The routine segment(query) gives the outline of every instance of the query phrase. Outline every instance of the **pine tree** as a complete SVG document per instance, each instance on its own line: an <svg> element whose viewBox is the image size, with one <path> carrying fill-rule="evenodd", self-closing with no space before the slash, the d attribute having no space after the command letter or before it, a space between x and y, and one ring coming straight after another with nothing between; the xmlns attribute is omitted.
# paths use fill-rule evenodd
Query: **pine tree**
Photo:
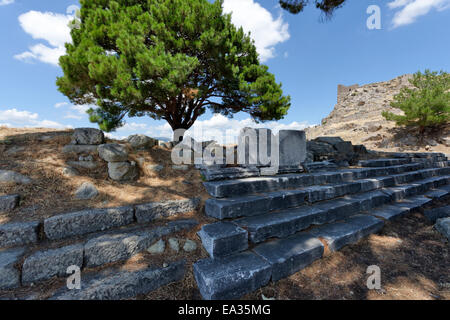
<svg viewBox="0 0 450 320"><path fill-rule="evenodd" d="M320 9L326 16L331 16L335 10L339 8L343 5L346 0L315 0L315 4L316 8ZM297 14L303 11L305 7L309 4L310 0L279 0L280 6L284 9L290 12L290 13Z"/></svg>
<svg viewBox="0 0 450 320"><path fill-rule="evenodd" d="M426 128L430 128L434 129L449 123L450 119L450 74L442 71L438 73L427 70L424 73L418 72L409 80L414 88L402 88L401 92L395 96L391 106L402 111L404 115L397 115L391 112L383 112L382 115L388 120L395 121L398 126L415 127L419 128L419 133L423 135Z"/></svg>
<svg viewBox="0 0 450 320"><path fill-rule="evenodd" d="M96 104L97 108L92 108L88 111L91 121L98 124L102 130L109 132L123 125L125 116L134 117L148 116L156 120L165 119L173 129L189 129L207 109L230 117L237 112L247 112L255 121L278 120L285 116L290 106L290 96L284 96L280 84L275 81L274 75L268 72L268 67L260 64L253 40L240 28L236 28L231 22L231 16L222 12L222 1L191 0L81 0L80 20L79 27L72 30L72 44L66 44L67 54L59 58L64 75L57 79L58 89L76 104Z"/></svg>

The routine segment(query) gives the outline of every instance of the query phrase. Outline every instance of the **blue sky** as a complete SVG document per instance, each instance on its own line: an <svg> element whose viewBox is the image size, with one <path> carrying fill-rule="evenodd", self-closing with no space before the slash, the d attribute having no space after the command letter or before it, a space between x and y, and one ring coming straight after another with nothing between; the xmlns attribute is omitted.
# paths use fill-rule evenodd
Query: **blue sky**
<svg viewBox="0 0 450 320"><path fill-rule="evenodd" d="M261 58L283 85L284 92L292 97L292 106L288 115L283 121L265 124L271 128L301 128L305 125L318 124L332 109L336 102L337 84L361 84L388 80L400 75L426 69L450 71L450 0L348 0L346 5L337 11L333 20L321 22L319 11L311 5L300 15L291 15L277 7L277 0L225 0L225 10L233 12L233 21L252 31ZM91 126L84 112L87 106L74 106L56 89L55 80L62 72L56 64L58 56L64 53L62 44L67 40L66 19L70 19L70 5L78 5L78 0L0 0L0 40L2 44L0 52L0 125L21 126L70 127ZM145 133L154 136L170 136L170 130L164 122L143 118L129 119L127 126L117 131L114 135L120 138L136 132ZM238 114L233 121L206 113L198 123L206 128L237 130L252 123L246 114ZM377 5L381 10L381 30L368 30L366 23L370 15L365 12L370 5Z"/></svg>

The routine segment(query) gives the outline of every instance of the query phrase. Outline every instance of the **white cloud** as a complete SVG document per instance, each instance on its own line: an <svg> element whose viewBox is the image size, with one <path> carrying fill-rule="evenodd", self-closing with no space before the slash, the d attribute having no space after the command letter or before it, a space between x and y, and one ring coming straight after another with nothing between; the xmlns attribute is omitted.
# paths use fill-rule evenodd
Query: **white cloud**
<svg viewBox="0 0 450 320"><path fill-rule="evenodd" d="M60 56L65 54L65 43L71 42L70 29L68 25L70 21L74 18L73 16L49 12L30 11L19 16L19 22L23 30L33 38L33 39L46 41L49 45L41 43L31 46L28 51L15 55L14 58L22 61L29 62L38 61L54 65L58 65L58 61Z"/></svg>
<svg viewBox="0 0 450 320"><path fill-rule="evenodd" d="M225 0L223 4L224 11L227 13L232 13L232 22L237 26L242 26L245 32L251 32L251 37L255 40L255 44L262 63L275 56L275 46L280 43L287 41L290 37L288 29L288 24L283 19L281 15L275 19L271 13L253 0Z"/></svg>
<svg viewBox="0 0 450 320"><path fill-rule="evenodd" d="M54 107L56 108L60 108L64 106L66 106L69 104L66 102L59 102L61 103L56 103Z"/></svg>
<svg viewBox="0 0 450 320"><path fill-rule="evenodd" d="M16 1L14 0L0 0L0 6L8 5L13 3Z"/></svg>
<svg viewBox="0 0 450 320"><path fill-rule="evenodd" d="M401 26L407 25L415 22L419 17L427 14L434 9L440 11L450 8L450 0L395 0L388 3L388 7L393 10L398 9L394 16L393 21L393 27L395 28Z"/></svg>
<svg viewBox="0 0 450 320"><path fill-rule="evenodd" d="M41 120L38 114L34 113L24 110L18 110L14 108L12 109L8 109L0 110L0 125L5 125L11 127L34 127L57 128L67 128L71 126L66 126L54 121L43 119L45 120Z"/></svg>
<svg viewBox="0 0 450 320"><path fill-rule="evenodd" d="M220 143L236 143L240 130L245 127L262 128L270 128L275 135L280 130L302 130L311 125L306 122L292 122L288 124L285 124L274 121L256 124L250 117L242 120L231 119L219 114L215 114L209 119L196 121L193 127L187 131L189 135L200 141L216 140ZM151 128L144 133L153 137L160 137L172 139L173 135L173 131L168 123L162 125L149 127Z"/></svg>

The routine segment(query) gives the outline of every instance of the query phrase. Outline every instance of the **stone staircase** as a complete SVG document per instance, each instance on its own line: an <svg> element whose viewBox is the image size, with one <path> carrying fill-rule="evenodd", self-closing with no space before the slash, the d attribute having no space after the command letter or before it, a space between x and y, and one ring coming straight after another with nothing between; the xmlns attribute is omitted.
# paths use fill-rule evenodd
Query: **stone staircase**
<svg viewBox="0 0 450 320"><path fill-rule="evenodd" d="M450 163L443 154L406 154L396 153L389 158L360 161L358 168L339 169L329 172L246 177L247 170L232 169L232 180L217 180L218 176L226 179L226 172L220 173L221 169L215 168L210 181L203 183L212 197L206 201L205 210L208 216L216 218L218 222L203 226L198 234L210 257L194 263L194 274L203 299L236 299L259 288L297 272L323 256L325 250L334 251L382 229L386 220L396 219L431 202L435 198L442 198L450 193ZM244 178L235 178L242 173Z"/></svg>
<svg viewBox="0 0 450 320"><path fill-rule="evenodd" d="M83 272L83 280L87 274L90 281L84 281L82 290L68 290L64 286L53 298L57 299L115 299L130 298L143 293L147 293L163 285L180 280L185 276L185 261L178 261L164 268L156 268L150 267L144 270L126 272L113 267L146 250L161 237L190 230L198 226L198 221L191 219L165 219L180 214L196 211L201 203L199 198L192 199L135 205L117 208L99 209L91 209L75 212L65 213L39 221L0 224L0 290L11 290L23 286L30 286L53 278L68 277L67 270L68 266L78 266Z"/></svg>

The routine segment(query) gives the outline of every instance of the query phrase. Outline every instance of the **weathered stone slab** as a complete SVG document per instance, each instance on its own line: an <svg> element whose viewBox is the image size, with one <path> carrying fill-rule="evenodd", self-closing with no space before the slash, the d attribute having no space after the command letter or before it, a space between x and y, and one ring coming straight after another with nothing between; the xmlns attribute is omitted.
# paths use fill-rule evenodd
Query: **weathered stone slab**
<svg viewBox="0 0 450 320"><path fill-rule="evenodd" d="M333 162L327 161L323 161L321 162L316 162L304 163L303 165L304 169L308 172L315 172L328 171L332 171L338 169L338 165Z"/></svg>
<svg viewBox="0 0 450 320"><path fill-rule="evenodd" d="M269 263L254 253L250 252L246 252L220 259L203 259L194 264L194 275L198 285L202 297L207 300L216 300L237 299L246 294L254 291L263 286L267 285L271 277L271 267Z"/></svg>
<svg viewBox="0 0 450 320"><path fill-rule="evenodd" d="M252 250L270 263L272 267L272 281L276 281L289 276L301 270L316 260L322 257L324 250L324 246L318 239L306 234L298 234L288 238L269 242L259 245Z"/></svg>
<svg viewBox="0 0 450 320"><path fill-rule="evenodd" d="M10 289L15 288L20 286L20 274L19 270L14 267L19 261L25 250L22 248L18 249L0 250L0 290L6 289Z"/></svg>
<svg viewBox="0 0 450 320"><path fill-rule="evenodd" d="M445 197L450 194L450 192L441 188L442 189L438 189L432 190L426 193L425 196L434 199L441 199Z"/></svg>
<svg viewBox="0 0 450 320"><path fill-rule="evenodd" d="M12 195L10 195L0 196L0 212L5 211L9 211L15 209L19 204L20 199L20 195L16 194Z"/></svg>
<svg viewBox="0 0 450 320"><path fill-rule="evenodd" d="M401 203L403 207L408 208L412 211L416 210L433 201L432 200L423 196L413 196L415 197L410 197L406 199L401 200L400 204Z"/></svg>
<svg viewBox="0 0 450 320"><path fill-rule="evenodd" d="M259 243L273 237L282 238L289 236L299 231L307 228L314 224L320 224L326 222L327 217L325 212L315 207L304 206L296 209L293 209L240 219L236 220L235 223L249 231L250 239L253 243Z"/></svg>
<svg viewBox="0 0 450 320"><path fill-rule="evenodd" d="M98 151L100 158L108 162L124 162L128 160L128 153L125 146L118 144L105 144L98 146Z"/></svg>
<svg viewBox="0 0 450 320"><path fill-rule="evenodd" d="M121 208L98 209L92 209L55 216L44 220L44 230L45 234L49 239L54 240L66 238L109 229L126 225L132 223L134 219L134 211L132 207L119 207Z"/></svg>
<svg viewBox="0 0 450 320"><path fill-rule="evenodd" d="M76 145L98 145L103 143L105 138L104 133L100 130L93 128L76 128L72 137L72 141L71 144Z"/></svg>
<svg viewBox="0 0 450 320"><path fill-rule="evenodd" d="M244 168L240 167L220 168L207 168L201 171L206 181L212 181L230 179L238 179L250 177L255 177L260 176L260 170L256 167L249 166Z"/></svg>
<svg viewBox="0 0 450 320"><path fill-rule="evenodd" d="M260 128L242 128L238 138L238 163L243 166L269 166L271 162L272 139L275 139L270 129Z"/></svg>
<svg viewBox="0 0 450 320"><path fill-rule="evenodd" d="M232 223L228 222L219 222L214 224L204 225L198 234L202 241L204 247L212 258L224 257L236 253L246 250L248 247L248 232Z"/></svg>
<svg viewBox="0 0 450 320"><path fill-rule="evenodd" d="M49 279L55 276L66 276L67 267L75 265L81 268L83 265L83 244L76 244L46 251L41 251L34 254L27 258L24 263L22 269L22 284L28 284Z"/></svg>
<svg viewBox="0 0 450 320"><path fill-rule="evenodd" d="M9 223L0 225L0 248L2 247L23 246L21 245L36 243L38 240L38 232L39 222L25 222L23 223Z"/></svg>
<svg viewBox="0 0 450 320"><path fill-rule="evenodd" d="M13 171L7 170L0 170L0 183L8 183L25 184L29 184L33 181L31 179L19 173Z"/></svg>
<svg viewBox="0 0 450 320"><path fill-rule="evenodd" d="M432 209L428 210L425 210L424 213L425 216L429 221L434 223L435 222L439 219L443 218L450 217L450 205L446 206L445 206Z"/></svg>
<svg viewBox="0 0 450 320"><path fill-rule="evenodd" d="M336 221L343 220L347 218L360 212L361 208L361 203L357 200L351 198L353 197L348 197L348 199L336 199L323 202L314 205L314 209L315 208L322 211L321 219L314 222L314 224L319 225L327 223L331 223Z"/></svg>
<svg viewBox="0 0 450 320"><path fill-rule="evenodd" d="M310 235L323 239L327 242L328 246L331 251L337 251L346 245L357 242L362 238L374 233L380 232L384 225L383 221L371 216L354 216L341 223L330 224L319 227L310 231Z"/></svg>
<svg viewBox="0 0 450 320"><path fill-rule="evenodd" d="M296 130L280 130L278 134L279 156L279 165L281 168L292 167L300 167L301 165L306 159L307 152L306 147L306 135L304 131Z"/></svg>
<svg viewBox="0 0 450 320"><path fill-rule="evenodd" d="M200 198L191 198L193 199L181 200L175 200L163 202L157 202L139 205L135 206L135 212L138 223L145 223L153 221L157 219L165 218L176 215L186 213L192 212L198 209L200 202Z"/></svg>
<svg viewBox="0 0 450 320"><path fill-rule="evenodd" d="M65 289L52 298L54 300L115 300L132 298L141 294L146 294L170 283L179 281L184 278L185 270L185 261L178 261L165 268L150 268L139 271L125 271L111 270L107 276L99 276L91 280L87 284L83 283L81 290L74 290L68 291Z"/></svg>
<svg viewBox="0 0 450 320"><path fill-rule="evenodd" d="M392 200L389 195L388 195L381 191L373 191L365 193L346 197L345 198L345 199L349 199L353 201L357 201L359 202L360 210L363 211L368 211L375 208L388 203Z"/></svg>
<svg viewBox="0 0 450 320"><path fill-rule="evenodd" d="M71 144L63 147L62 150L63 153L67 153L86 154L96 154L98 151L98 145L75 145Z"/></svg>
<svg viewBox="0 0 450 320"><path fill-rule="evenodd" d="M405 207L400 203L395 203L397 204L389 205L385 205L379 208L374 209L369 211L369 214L375 217L379 217L391 221L402 217L406 215L410 212L410 208L406 207Z"/></svg>
<svg viewBox="0 0 450 320"><path fill-rule="evenodd" d="M450 240L450 218L442 218L438 220L437 221L435 227L437 231L441 233L444 237L446 237L449 242Z"/></svg>

